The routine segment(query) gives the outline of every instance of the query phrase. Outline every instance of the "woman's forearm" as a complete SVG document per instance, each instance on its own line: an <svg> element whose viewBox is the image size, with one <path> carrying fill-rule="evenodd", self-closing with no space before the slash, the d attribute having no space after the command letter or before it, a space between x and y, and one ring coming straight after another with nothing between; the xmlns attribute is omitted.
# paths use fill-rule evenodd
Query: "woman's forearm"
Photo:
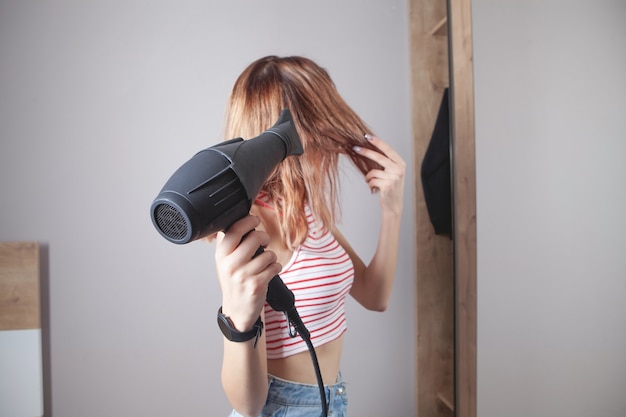
<svg viewBox="0 0 626 417"><path fill-rule="evenodd" d="M258 416L266 401L268 389L267 366L264 335L260 337L255 348L255 339L245 342L231 342L224 338L224 351L222 369L222 384L225 392L233 408L239 413L245 416Z"/></svg>
<svg viewBox="0 0 626 417"><path fill-rule="evenodd" d="M336 237L352 259L355 270L355 279L350 294L362 305L369 310L378 311L384 311L387 307L389 301L395 275L399 243L401 212L383 214L376 251L368 265L366 266L339 231L334 232Z"/></svg>
<svg viewBox="0 0 626 417"><path fill-rule="evenodd" d="M382 311L386 310L391 294L393 283L395 276L399 245L400 223L401 218L399 214L383 214L381 223L377 248L371 260L365 269L363 275L363 284L366 288L364 296L361 302L366 308L376 311Z"/></svg>

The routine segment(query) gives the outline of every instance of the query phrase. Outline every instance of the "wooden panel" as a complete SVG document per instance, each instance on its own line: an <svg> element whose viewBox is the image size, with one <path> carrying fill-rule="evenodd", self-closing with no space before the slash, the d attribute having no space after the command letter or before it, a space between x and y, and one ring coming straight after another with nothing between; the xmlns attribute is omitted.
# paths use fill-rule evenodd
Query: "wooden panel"
<svg viewBox="0 0 626 417"><path fill-rule="evenodd" d="M0 242L0 330L41 329L40 293L39 246L37 242Z"/></svg>
<svg viewBox="0 0 626 417"><path fill-rule="evenodd" d="M415 257L416 280L417 326L416 390L417 414L421 417L435 417L452 415L454 406L454 324L453 247L450 237L435 235L426 207L420 175L420 168L433 131L444 90L449 86L448 67L448 52L446 28L446 3L439 0L410 0L409 6L410 50L412 97L413 151L415 195L416 252Z"/></svg>
<svg viewBox="0 0 626 417"><path fill-rule="evenodd" d="M476 243L476 202L474 104L473 77L473 60L470 0L449 0L449 10L448 21L450 33L451 63L451 81L453 145L453 159L454 163L453 178L454 196L455 244L456 309L456 408L458 417L476 417Z"/></svg>

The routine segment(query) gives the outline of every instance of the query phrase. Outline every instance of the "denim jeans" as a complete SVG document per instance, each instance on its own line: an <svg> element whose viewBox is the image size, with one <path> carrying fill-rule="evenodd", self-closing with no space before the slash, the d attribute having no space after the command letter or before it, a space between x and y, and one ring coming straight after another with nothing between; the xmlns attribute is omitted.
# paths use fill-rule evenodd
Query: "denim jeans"
<svg viewBox="0 0 626 417"><path fill-rule="evenodd" d="M322 409L320 391L317 385L302 384L284 380L270 375L268 378L269 382L269 388L267 401L259 417L318 417L322 416ZM347 397L346 384L341 379L341 374L336 384L325 386L325 390L326 400L328 404L328 417L346 417L348 401ZM242 416L233 410L229 417L240 417Z"/></svg>

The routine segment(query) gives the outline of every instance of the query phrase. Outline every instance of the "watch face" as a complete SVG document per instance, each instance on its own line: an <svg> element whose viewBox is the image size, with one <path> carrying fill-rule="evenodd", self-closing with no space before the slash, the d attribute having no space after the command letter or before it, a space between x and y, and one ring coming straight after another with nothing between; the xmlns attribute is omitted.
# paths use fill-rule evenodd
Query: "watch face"
<svg viewBox="0 0 626 417"><path fill-rule="evenodd" d="M232 328L229 322L228 323L228 318L221 314L218 314L218 324L222 332L227 339L232 341L232 332L231 330Z"/></svg>

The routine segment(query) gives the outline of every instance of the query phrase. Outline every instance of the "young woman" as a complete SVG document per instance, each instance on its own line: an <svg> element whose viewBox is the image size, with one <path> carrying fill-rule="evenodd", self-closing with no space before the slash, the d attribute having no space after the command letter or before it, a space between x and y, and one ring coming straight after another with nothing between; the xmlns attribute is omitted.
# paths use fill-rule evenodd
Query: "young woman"
<svg viewBox="0 0 626 417"><path fill-rule="evenodd" d="M276 168L264 185L248 215L217 236L215 257L222 296L221 318L233 331L243 333L244 342L225 339L221 383L234 410L230 416L321 416L322 408L315 370L305 342L300 337L290 338L289 326L283 313L273 311L265 301L269 281L278 273L294 294L298 311L311 336L326 389L327 405L333 416L345 416L347 404L345 385L340 376L340 362L346 325L344 307L345 297L349 294L368 310L382 311L386 309L395 275L403 197L405 162L388 144L375 136L340 96L327 72L308 58L267 56L254 62L245 69L233 87L226 113L226 137L253 138L271 126L284 108L290 109L304 149L303 155L288 157ZM336 228L338 213L338 161L341 154L348 156L364 175L366 183L379 198L382 216L376 252L366 265ZM266 247L265 253L253 257L259 246Z"/></svg>

